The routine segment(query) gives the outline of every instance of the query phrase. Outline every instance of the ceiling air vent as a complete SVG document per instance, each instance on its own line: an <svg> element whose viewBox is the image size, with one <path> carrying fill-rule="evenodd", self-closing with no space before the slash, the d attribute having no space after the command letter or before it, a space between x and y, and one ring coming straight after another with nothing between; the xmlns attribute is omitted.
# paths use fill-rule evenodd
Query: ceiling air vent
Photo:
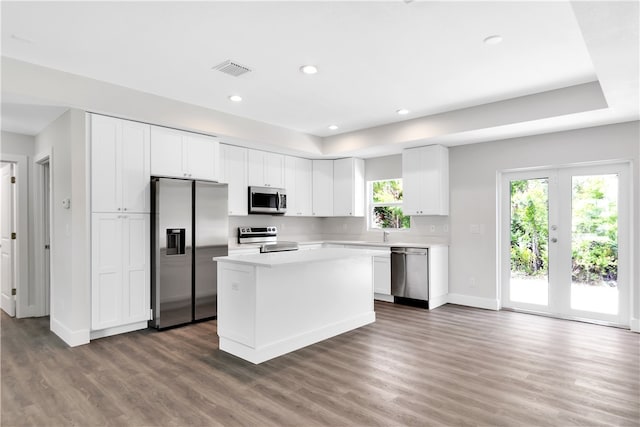
<svg viewBox="0 0 640 427"><path fill-rule="evenodd" d="M220 71L229 75L237 77L248 72L252 71L252 70L244 66L230 60L227 60L216 66L212 68L214 69Z"/></svg>

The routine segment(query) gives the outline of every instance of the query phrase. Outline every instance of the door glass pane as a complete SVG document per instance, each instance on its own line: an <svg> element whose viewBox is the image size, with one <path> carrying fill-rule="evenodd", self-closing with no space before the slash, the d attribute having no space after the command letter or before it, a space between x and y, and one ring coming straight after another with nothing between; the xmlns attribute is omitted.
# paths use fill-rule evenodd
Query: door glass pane
<svg viewBox="0 0 640 427"><path fill-rule="evenodd" d="M549 286L548 263L548 178L515 180L510 182L510 203L511 207L510 240L510 301L519 302L541 305L548 305L548 290Z"/></svg>
<svg viewBox="0 0 640 427"><path fill-rule="evenodd" d="M618 174L578 176L572 177L572 268L571 309L610 314L618 314L618 289L617 285L618 265Z"/></svg>

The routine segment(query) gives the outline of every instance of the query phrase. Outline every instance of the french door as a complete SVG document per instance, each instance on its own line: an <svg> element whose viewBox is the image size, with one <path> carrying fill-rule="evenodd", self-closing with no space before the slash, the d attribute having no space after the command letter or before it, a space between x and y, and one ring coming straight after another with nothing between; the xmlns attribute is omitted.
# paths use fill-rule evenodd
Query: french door
<svg viewBox="0 0 640 427"><path fill-rule="evenodd" d="M629 326L630 242L630 213L629 168L627 164L604 165L533 170L503 174L501 184L501 301L502 307L548 314L560 317Z"/></svg>

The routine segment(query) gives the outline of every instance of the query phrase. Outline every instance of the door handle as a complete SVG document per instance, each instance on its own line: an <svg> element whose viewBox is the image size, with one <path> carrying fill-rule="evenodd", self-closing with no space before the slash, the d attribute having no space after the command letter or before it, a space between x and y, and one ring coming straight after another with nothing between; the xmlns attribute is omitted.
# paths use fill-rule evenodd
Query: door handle
<svg viewBox="0 0 640 427"><path fill-rule="evenodd" d="M553 243L557 243L558 239L554 237L555 238L551 238L551 242Z"/></svg>

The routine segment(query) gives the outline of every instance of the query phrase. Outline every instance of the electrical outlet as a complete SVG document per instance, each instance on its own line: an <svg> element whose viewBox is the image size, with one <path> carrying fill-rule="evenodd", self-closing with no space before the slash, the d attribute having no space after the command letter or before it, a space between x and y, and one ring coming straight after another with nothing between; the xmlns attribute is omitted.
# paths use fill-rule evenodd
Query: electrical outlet
<svg viewBox="0 0 640 427"><path fill-rule="evenodd" d="M474 277L470 277L469 280L469 287L472 288L472 289L477 287L476 278Z"/></svg>
<svg viewBox="0 0 640 427"><path fill-rule="evenodd" d="M430 232L435 233L436 231L436 227L435 225L431 225L430 228Z"/></svg>

